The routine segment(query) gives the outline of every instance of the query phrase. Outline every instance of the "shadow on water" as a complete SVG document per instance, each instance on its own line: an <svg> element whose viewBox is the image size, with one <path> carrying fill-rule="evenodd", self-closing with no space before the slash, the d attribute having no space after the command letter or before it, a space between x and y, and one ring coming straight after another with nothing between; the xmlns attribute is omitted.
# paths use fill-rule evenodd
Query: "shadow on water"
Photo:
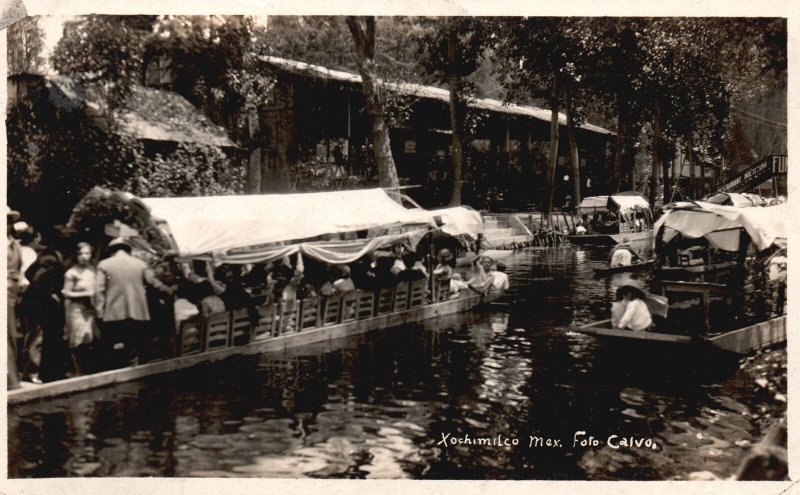
<svg viewBox="0 0 800 495"><path fill-rule="evenodd" d="M623 274L596 280L592 271L606 261L609 250L565 248L531 250L504 257L513 286L498 304L456 315L275 354L242 357L51 401L9 407L9 476L14 477L100 476L154 476L520 479L666 479L703 468L727 477L745 452L735 441L755 442L758 431L745 414L759 404L749 380L734 366L689 359L656 349L655 353L613 348L590 337L566 331L570 325L606 317L616 287L627 280ZM658 448L612 448L606 444L609 437L650 439ZM517 445L450 443L465 438L490 442L516 439ZM531 436L559 442L560 446L530 446ZM581 446L575 432L594 437L601 444ZM631 275L647 284L647 273Z"/></svg>

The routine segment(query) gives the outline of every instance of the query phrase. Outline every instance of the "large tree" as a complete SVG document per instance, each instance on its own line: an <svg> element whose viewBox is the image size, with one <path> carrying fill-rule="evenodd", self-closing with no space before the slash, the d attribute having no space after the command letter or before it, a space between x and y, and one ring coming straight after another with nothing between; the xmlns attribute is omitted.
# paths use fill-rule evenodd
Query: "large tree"
<svg viewBox="0 0 800 495"><path fill-rule="evenodd" d="M8 74L32 73L36 74L41 72L45 61L42 56L44 32L39 25L39 16L26 17L10 25L7 32L8 39L7 52Z"/></svg>
<svg viewBox="0 0 800 495"><path fill-rule="evenodd" d="M517 101L544 100L551 109L549 159L547 165L545 211L551 212L553 205L555 172L558 160L560 113L566 92L570 92L567 123L571 134L578 123L575 97L581 72L584 65L582 46L577 38L576 21L572 19L556 18L513 18L504 23L497 47L498 55L506 61L501 71L503 82L509 92L506 98ZM573 134L568 143L572 165L574 190L577 200L580 194L580 181L576 142Z"/></svg>
<svg viewBox="0 0 800 495"><path fill-rule="evenodd" d="M452 136L451 156L452 164L452 182L449 203L452 207L461 205L462 179L462 172L466 139L466 126L467 104L474 91L466 79L478 69L487 43L486 33L487 21L472 17L449 17L439 21L438 29L429 32L420 48L422 63L428 72L437 78L437 82L446 83L450 97L450 120Z"/></svg>
<svg viewBox="0 0 800 495"><path fill-rule="evenodd" d="M376 77L375 42L375 18L371 16L364 17L348 16L346 22L352 36L357 57L357 66L362 79L362 89L366 104L365 108L372 120L372 142L375 159L378 168L379 186L385 189L394 198L399 200L399 180L391 149L389 130L385 117L385 107L382 95L385 88L380 85Z"/></svg>
<svg viewBox="0 0 800 495"><path fill-rule="evenodd" d="M51 56L51 64L58 73L72 76L81 82L95 84L103 87L107 94L108 109L124 105L132 85L140 82L142 77L142 59L144 44L149 32L128 16L87 15L65 26L64 35L57 44Z"/></svg>

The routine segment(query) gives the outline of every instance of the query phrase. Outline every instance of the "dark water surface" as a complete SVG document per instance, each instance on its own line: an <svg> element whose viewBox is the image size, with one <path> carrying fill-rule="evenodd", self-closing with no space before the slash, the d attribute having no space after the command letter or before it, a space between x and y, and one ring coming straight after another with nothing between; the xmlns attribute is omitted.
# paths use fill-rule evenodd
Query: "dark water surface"
<svg viewBox="0 0 800 495"><path fill-rule="evenodd" d="M752 416L763 404L748 375L727 363L700 362L661 351L618 351L587 336L565 331L569 325L604 318L616 288L626 275L594 280L591 270L606 261L609 250L566 247L505 254L513 287L498 305L421 324L383 330L287 353L233 358L227 361L51 401L9 407L9 477L116 476L233 476L360 478L555 479L668 479L704 469L724 478L734 473L749 444L757 442L762 433ZM655 443L657 447L610 448L606 442L610 435ZM573 445L578 430L598 440L598 445ZM486 438L489 445L450 444L450 440L467 438L473 441ZM541 437L542 446L529 447L530 435ZM498 441L519 441L517 446L495 446Z"/></svg>

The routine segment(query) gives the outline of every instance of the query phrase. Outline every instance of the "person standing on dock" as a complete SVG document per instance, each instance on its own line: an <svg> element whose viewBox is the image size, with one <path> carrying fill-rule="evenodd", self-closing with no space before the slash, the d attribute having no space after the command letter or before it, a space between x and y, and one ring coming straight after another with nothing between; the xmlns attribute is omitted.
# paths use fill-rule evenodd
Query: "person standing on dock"
<svg viewBox="0 0 800 495"><path fill-rule="evenodd" d="M103 354L107 360L106 368L111 369L138 364L138 353L143 344L150 318L146 295L145 284L148 283L156 288L168 292L172 291L157 280L145 262L131 255L131 247L125 239L117 238L109 242L110 256L99 263L97 267L95 298L95 306L98 321L100 325Z"/></svg>
<svg viewBox="0 0 800 495"><path fill-rule="evenodd" d="M16 313L16 307L20 280L22 276L21 270L22 260L21 248L17 240L12 236L13 224L19 217L19 212L6 207L7 213L7 312L7 385L9 390L20 387L17 366L17 341L19 336Z"/></svg>
<svg viewBox="0 0 800 495"><path fill-rule="evenodd" d="M70 351L75 372L79 374L87 372L90 365L89 349L94 339L94 310L91 303L96 284L96 272L91 263L92 257L92 247L88 243L80 242L77 246L77 264L68 269L64 276L64 286L61 292L65 299L65 335Z"/></svg>

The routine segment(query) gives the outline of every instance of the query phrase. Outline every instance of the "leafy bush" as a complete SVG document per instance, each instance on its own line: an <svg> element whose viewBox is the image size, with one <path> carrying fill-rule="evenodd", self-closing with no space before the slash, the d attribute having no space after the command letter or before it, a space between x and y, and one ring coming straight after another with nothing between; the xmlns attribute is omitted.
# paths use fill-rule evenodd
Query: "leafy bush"
<svg viewBox="0 0 800 495"><path fill-rule="evenodd" d="M121 188L141 197L194 196L202 196L235 194L243 191L246 180L246 169L240 165L235 165L219 148L186 143L181 143L174 152L166 156L158 155L151 159L138 154L134 163L134 169Z"/></svg>

